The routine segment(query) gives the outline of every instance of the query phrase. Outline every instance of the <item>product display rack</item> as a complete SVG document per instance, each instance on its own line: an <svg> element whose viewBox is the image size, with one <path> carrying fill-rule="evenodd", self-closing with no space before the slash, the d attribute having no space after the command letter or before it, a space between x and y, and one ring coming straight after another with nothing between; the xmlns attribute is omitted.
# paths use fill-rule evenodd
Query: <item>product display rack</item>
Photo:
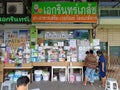
<svg viewBox="0 0 120 90"><path fill-rule="evenodd" d="M7 63L9 64L4 64L3 71L4 69L3 78L3 82L5 80L5 76L7 72L8 74L8 71L18 71L16 70L24 71L28 71L30 74L30 79L31 83L33 79L31 78L33 77L32 74L33 67L32 63L26 64L22 64L19 66L15 64L13 64Z"/></svg>
<svg viewBox="0 0 120 90"><path fill-rule="evenodd" d="M5 79L5 75L8 69L9 70L15 70L13 71L18 70L22 70L20 71L25 70L26 70L30 72L30 80L33 81L33 68L36 67L47 67L47 66L51 67L51 71L50 76L51 74L51 79L49 80L53 81L53 69L57 68L62 69L60 68L64 68L66 73L66 79L68 77L68 73L66 72L68 72L68 68L70 64L70 62L33 62L35 63L27 64L22 64L22 66L20 67L16 67L16 65L14 64L4 64L3 71L4 71L3 76L3 81ZM77 67L80 68L81 66L81 68L86 65L85 64L84 62L73 62L73 67ZM67 79L66 80L67 82Z"/></svg>

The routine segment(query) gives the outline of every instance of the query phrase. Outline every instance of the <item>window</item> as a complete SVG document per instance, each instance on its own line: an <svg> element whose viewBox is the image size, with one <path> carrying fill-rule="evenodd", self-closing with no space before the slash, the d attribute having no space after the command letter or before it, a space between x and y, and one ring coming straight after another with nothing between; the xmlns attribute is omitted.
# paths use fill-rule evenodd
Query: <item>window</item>
<svg viewBox="0 0 120 90"><path fill-rule="evenodd" d="M100 16L120 16L120 10L100 10Z"/></svg>
<svg viewBox="0 0 120 90"><path fill-rule="evenodd" d="M112 55L120 57L120 46L110 46L110 55Z"/></svg>
<svg viewBox="0 0 120 90"><path fill-rule="evenodd" d="M118 10L110 10L110 16L118 16Z"/></svg>
<svg viewBox="0 0 120 90"><path fill-rule="evenodd" d="M109 11L107 10L101 10L100 12L100 16L109 16Z"/></svg>

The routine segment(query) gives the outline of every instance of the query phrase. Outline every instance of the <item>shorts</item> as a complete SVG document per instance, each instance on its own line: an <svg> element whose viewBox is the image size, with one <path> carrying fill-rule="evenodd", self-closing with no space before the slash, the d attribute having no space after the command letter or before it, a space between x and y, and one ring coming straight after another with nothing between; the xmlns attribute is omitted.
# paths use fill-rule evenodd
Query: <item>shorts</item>
<svg viewBox="0 0 120 90"><path fill-rule="evenodd" d="M101 78L104 78L106 75L106 71L102 72L104 71L100 71L100 73L99 73Z"/></svg>

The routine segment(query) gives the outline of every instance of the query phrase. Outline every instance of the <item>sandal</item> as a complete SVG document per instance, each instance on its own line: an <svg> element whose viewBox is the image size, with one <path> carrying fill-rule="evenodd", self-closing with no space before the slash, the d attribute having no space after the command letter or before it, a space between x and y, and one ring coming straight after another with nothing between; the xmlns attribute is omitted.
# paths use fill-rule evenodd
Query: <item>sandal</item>
<svg viewBox="0 0 120 90"><path fill-rule="evenodd" d="M101 85L98 86L101 87L105 88L105 86Z"/></svg>
<svg viewBox="0 0 120 90"><path fill-rule="evenodd" d="M84 83L81 85L86 86L86 84Z"/></svg>
<svg viewBox="0 0 120 90"><path fill-rule="evenodd" d="M90 83L91 86L93 86L93 83Z"/></svg>

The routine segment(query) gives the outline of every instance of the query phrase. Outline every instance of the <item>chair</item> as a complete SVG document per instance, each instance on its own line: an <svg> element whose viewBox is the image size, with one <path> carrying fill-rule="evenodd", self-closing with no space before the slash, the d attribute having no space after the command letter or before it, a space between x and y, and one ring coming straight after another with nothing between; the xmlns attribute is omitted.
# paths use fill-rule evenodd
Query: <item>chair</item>
<svg viewBox="0 0 120 90"><path fill-rule="evenodd" d="M6 81L2 83L1 86L1 90L16 90L15 87L15 85L13 81Z"/></svg>
<svg viewBox="0 0 120 90"><path fill-rule="evenodd" d="M106 83L105 90L119 90L117 80L112 78L108 78L106 81Z"/></svg>

